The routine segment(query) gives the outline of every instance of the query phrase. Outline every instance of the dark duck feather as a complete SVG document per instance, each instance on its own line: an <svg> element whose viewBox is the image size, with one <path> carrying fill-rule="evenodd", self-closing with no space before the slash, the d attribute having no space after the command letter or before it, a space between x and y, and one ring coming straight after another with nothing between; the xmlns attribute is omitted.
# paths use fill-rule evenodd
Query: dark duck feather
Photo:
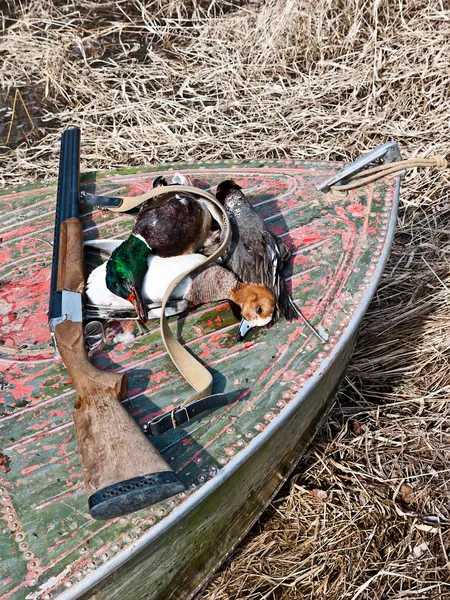
<svg viewBox="0 0 450 600"><path fill-rule="evenodd" d="M216 196L224 207L229 217L232 231L231 244L222 259L225 266L234 272L241 281L252 283L261 283L274 293L276 304L276 310L274 314L274 320L278 320L280 315L290 321L301 318L310 329L323 341L323 338L304 316L294 302L287 288L283 267L291 258L291 250L278 238L266 229L263 219L256 212L242 191L242 187L231 180L227 180L220 183L217 189Z"/></svg>

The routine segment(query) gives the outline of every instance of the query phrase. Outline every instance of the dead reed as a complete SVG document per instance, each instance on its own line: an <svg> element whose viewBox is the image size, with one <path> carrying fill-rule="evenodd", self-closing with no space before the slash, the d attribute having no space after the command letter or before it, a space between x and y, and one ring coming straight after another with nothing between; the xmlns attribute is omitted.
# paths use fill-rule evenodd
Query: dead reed
<svg viewBox="0 0 450 600"><path fill-rule="evenodd" d="M59 133L68 124L83 127L83 170L175 160L296 156L301 158L348 159L392 138L398 140L405 157L450 153L450 6L443 0L281 0L249 1L155 0L81 1L39 0L5 5L0 58L0 78L4 100L0 183L7 186L56 176ZM404 181L395 244L380 286L368 312L346 380L327 423L280 496L200 597L204 600L255 599L374 600L450 598L450 442L449 419L450 230L449 173L410 173ZM35 126L21 116L18 102L9 140L7 136L15 90L19 89Z"/></svg>

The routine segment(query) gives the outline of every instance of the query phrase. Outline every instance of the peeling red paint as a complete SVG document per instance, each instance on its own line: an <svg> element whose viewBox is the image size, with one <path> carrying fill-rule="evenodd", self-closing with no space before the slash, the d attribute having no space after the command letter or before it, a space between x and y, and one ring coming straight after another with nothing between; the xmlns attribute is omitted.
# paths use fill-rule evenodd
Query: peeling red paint
<svg viewBox="0 0 450 600"><path fill-rule="evenodd" d="M348 205L347 209L353 216L360 217L364 217L366 212L365 208L362 204L358 203L355 203Z"/></svg>
<svg viewBox="0 0 450 600"><path fill-rule="evenodd" d="M43 429L52 422L50 421L52 420L47 420L40 423L37 423L28 427L28 429L35 430L39 430Z"/></svg>
<svg viewBox="0 0 450 600"><path fill-rule="evenodd" d="M22 477L23 476L27 476L39 469L42 465L32 465L21 470Z"/></svg>
<svg viewBox="0 0 450 600"><path fill-rule="evenodd" d="M247 170L241 176L235 168L234 178L246 188L267 187L249 196L271 231L281 236L293 251L288 284L305 315L325 325L335 340L323 347L298 323L279 323L272 328L250 333L248 343L235 342L236 324L225 302L191 311L183 323L182 335L187 346L226 379L226 390L237 390L238 402L224 409L216 410L186 426L156 440L168 460L187 482L207 481L227 461L232 460L251 439L239 439L237 431L252 419L262 427L250 431L257 436L282 409L281 396L287 405L320 365L319 351L328 357L359 302L354 293L365 289L364 279L371 277L386 235L382 214L391 207L395 182L383 187L382 195L372 186L364 196L350 192L345 198L324 198L314 189L314 183L334 173L336 167L319 165L313 169L275 166ZM0 433L12 470L0 473L0 484L14 491L13 502L25 523L36 522L36 514L57 516L53 529L39 528L39 540L45 540L45 549L36 584L30 585L31 576L24 580L8 580L8 600L15 600L25 585L30 593L47 581L48 572L57 573L56 581L48 590L52 597L59 595L78 568L85 577L93 556L113 556L139 538L139 527L155 524L165 517L149 510L102 525L93 523L87 516L87 506L71 417L75 396L62 363L53 360L46 316L51 254L41 240L52 242L52 212L56 187L51 188L46 199L32 200L30 192L7 194L8 203L18 207L16 197L29 202L17 210L30 211L39 204L39 210L29 215L27 225L12 227L0 251L0 277L7 279L6 294L0 308L0 334L6 343L0 350L5 386L0 403L5 413L0 419ZM158 333L158 323L151 323L145 333L132 322L108 327L108 344L93 359L100 368L125 371L130 379L129 394L134 406L124 403L140 423L180 405L192 392L181 380L165 352ZM87 237L117 236L132 224L131 217L95 211L83 217ZM136 175L108 175L97 180L99 193L140 193L150 188L155 173L143 173ZM203 186L213 186L231 172L221 167L202 170L198 180ZM115 345L112 340L118 331L131 331L135 337L134 343ZM236 433L230 434L230 418L236 419ZM163 504L165 515L177 504ZM131 541L115 546L125 536ZM34 537L30 535L30 546L37 546ZM186 498L196 490L189 487ZM32 489L32 502L26 495ZM349 288L350 275L355 284Z"/></svg>
<svg viewBox="0 0 450 600"><path fill-rule="evenodd" d="M52 410L49 412L49 416L51 417L56 416L62 416L66 415L68 411L64 410Z"/></svg>

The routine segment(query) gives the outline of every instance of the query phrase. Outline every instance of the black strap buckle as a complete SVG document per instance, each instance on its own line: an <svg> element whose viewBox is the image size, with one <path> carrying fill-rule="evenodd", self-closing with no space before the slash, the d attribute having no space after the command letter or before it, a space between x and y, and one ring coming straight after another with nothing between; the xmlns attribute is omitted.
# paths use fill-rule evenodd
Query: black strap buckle
<svg viewBox="0 0 450 600"><path fill-rule="evenodd" d="M142 426L146 434L153 436L160 435L172 429L176 429L190 421L197 416L209 410L225 406L229 403L228 398L226 394L216 394L192 402L184 406L172 410L156 417Z"/></svg>
<svg viewBox="0 0 450 600"><path fill-rule="evenodd" d="M183 424L190 421L191 419L188 411L186 406L180 407L182 408L172 410L170 414L173 428L175 429L179 427ZM182 411L184 411L184 418L183 420L179 419L181 418Z"/></svg>
<svg viewBox="0 0 450 600"><path fill-rule="evenodd" d="M86 204L92 206L96 206L101 207L105 210L111 207L119 208L123 203L123 199L119 197L114 197L100 196L81 191L80 194L80 199Z"/></svg>

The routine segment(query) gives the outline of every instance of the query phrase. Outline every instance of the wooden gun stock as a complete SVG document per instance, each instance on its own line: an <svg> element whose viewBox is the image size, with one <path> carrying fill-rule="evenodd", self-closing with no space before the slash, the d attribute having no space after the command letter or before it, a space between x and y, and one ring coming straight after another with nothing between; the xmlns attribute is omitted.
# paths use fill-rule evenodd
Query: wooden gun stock
<svg viewBox="0 0 450 600"><path fill-rule="evenodd" d="M97 519L108 519L141 509L183 491L185 487L121 404L127 393L127 377L123 374L102 372L90 363L84 342L83 323L65 320L55 326L55 337L59 351L73 381L77 394L73 415L86 489L89 495L89 507L91 516ZM78 218L69 218L60 224L60 248L58 268L58 290L82 293L85 285L82 226Z"/></svg>

